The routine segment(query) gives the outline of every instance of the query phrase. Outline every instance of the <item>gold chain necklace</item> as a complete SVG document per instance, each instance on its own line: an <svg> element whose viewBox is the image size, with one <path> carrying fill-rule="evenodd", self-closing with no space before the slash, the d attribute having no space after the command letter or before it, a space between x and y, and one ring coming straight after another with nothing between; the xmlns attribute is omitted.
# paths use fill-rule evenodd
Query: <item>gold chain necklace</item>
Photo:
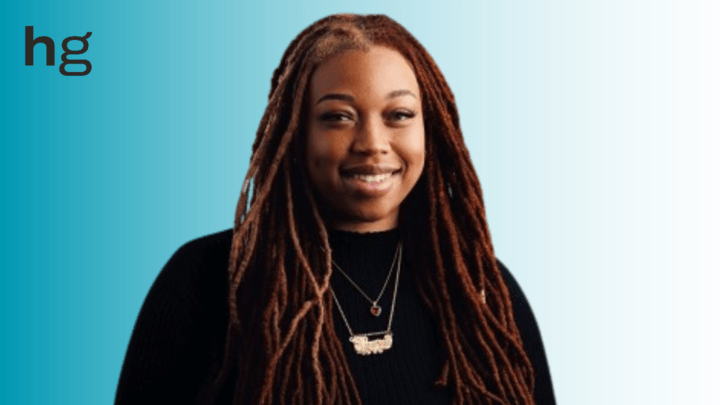
<svg viewBox="0 0 720 405"><path fill-rule="evenodd" d="M398 259L398 255L400 250L400 243L398 243L393 260L389 269L388 274L384 283L383 287L378 295L377 299L373 300L357 285L347 273L345 273L335 261L331 259L332 263L335 267L371 304L370 310L371 314L377 317L381 314L382 310L378 303L382 297L387 286L395 265Z"/></svg>
<svg viewBox="0 0 720 405"><path fill-rule="evenodd" d="M401 263L402 259L402 246L400 241L396 252L397 256L396 277L390 313L388 323L386 330L382 331L359 334L355 334L352 329L332 288L330 288L333 298L338 308L340 314L350 334L350 342L353 343L355 351L360 355L379 354L391 348L393 343L393 335L391 329L394 313L400 274ZM382 338L373 340L369 340L370 337L378 336L382 334ZM392 266L390 272L392 274Z"/></svg>

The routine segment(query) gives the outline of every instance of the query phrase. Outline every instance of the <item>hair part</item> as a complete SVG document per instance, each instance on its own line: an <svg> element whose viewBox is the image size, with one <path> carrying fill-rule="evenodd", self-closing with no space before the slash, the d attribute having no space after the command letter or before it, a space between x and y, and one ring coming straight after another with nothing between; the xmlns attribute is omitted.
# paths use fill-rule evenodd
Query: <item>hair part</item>
<svg viewBox="0 0 720 405"><path fill-rule="evenodd" d="M421 178L401 206L400 225L402 237L415 271L417 286L436 323L443 344L444 360L436 384L450 388L454 404L533 404L533 370L514 320L509 293L497 266L486 218L481 187L462 136L454 96L435 62L418 41L398 23L386 16L340 14L323 18L302 31L289 45L272 77L268 105L260 123L252 149L252 157L237 206L229 266L229 319L223 365L214 384L212 397L231 395L233 404L361 404L361 399L332 320L333 303L329 290L332 271L328 232L315 196L305 176L304 153L305 98L314 69L325 60L348 50L384 46L400 52L412 66L420 88L426 137L426 162ZM425 224L403 219L409 217L430 218ZM261 290L246 291L248 285L261 286ZM411 235L430 235L421 240ZM412 252L432 252L427 256Z"/></svg>

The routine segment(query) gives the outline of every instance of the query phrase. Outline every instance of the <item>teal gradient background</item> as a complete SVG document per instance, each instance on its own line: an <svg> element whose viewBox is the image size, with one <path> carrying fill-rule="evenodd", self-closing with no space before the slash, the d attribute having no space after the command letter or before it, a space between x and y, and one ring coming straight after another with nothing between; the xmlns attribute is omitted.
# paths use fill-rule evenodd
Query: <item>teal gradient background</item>
<svg viewBox="0 0 720 405"><path fill-rule="evenodd" d="M256 127L264 110L271 75L290 40L313 21L335 12L385 13L409 29L432 54L455 93L466 141L483 186L495 250L523 286L541 327L559 405L720 403L717 389L720 333L717 326L720 230L718 179L720 146L720 6L714 1L414 1L349 3L330 1L247 3L224 1L190 2L152 1L100 2L4 2L0 7L1 56L0 99L1 270L0 275L0 404L110 404L134 321L152 281L176 248L191 239L230 227ZM67 78L59 73L62 39L89 32L90 75ZM24 66L24 26L55 41L56 65L44 66L44 46L35 47L35 67Z"/></svg>

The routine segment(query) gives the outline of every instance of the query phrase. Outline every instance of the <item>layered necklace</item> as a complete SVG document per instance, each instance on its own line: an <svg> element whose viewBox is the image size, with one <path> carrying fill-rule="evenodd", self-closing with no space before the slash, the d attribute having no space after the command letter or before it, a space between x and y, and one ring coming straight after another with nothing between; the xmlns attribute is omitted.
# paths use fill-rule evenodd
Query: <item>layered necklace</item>
<svg viewBox="0 0 720 405"><path fill-rule="evenodd" d="M391 329L395 307L401 266L402 262L402 242L399 242L385 282L376 300L372 300L369 295L364 292L334 261L332 263L345 277L371 304L370 313L375 316L379 316L383 309L378 304L388 284L393 272L396 272L395 282L387 328L382 331L373 332L358 334L354 333L336 296L332 288L330 288L333 298L341 316L350 334L350 341L353 345L356 352L361 355L378 354L384 352L392 347L393 337ZM382 336L381 338L372 340L369 339L376 336Z"/></svg>

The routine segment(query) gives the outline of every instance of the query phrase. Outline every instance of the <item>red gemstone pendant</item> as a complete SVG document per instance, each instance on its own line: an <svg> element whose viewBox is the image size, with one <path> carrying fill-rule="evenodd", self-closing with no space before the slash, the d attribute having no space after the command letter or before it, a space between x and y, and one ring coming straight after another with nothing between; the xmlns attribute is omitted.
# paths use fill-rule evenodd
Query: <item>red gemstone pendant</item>
<svg viewBox="0 0 720 405"><path fill-rule="evenodd" d="M381 312L381 307L377 305L373 305L371 308L371 314L375 316L379 316Z"/></svg>

